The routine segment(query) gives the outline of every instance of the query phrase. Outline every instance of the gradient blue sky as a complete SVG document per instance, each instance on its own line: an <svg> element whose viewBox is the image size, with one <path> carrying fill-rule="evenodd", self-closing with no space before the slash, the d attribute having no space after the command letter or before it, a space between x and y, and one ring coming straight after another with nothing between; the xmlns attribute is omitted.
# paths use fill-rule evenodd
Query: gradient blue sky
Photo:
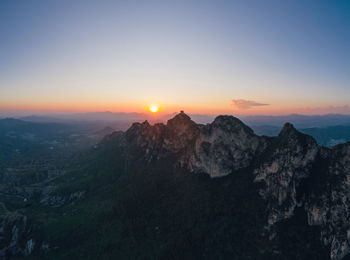
<svg viewBox="0 0 350 260"><path fill-rule="evenodd" d="M290 113L350 113L350 1L163 1L32 1L0 0L0 110L83 111L143 111L148 104L159 103L167 113L182 109L194 113L277 114Z"/></svg>

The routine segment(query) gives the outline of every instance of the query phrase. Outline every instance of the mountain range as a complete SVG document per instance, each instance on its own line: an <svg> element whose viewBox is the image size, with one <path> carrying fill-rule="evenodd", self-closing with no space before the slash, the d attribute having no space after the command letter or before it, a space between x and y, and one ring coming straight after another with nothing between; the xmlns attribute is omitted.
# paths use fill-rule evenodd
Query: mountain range
<svg viewBox="0 0 350 260"><path fill-rule="evenodd" d="M3 169L0 196L2 200L0 255L4 258L26 256L30 259L46 258L51 259L308 259L350 259L350 143L328 147L319 146L314 138L295 129L292 124L286 123L278 135L272 137L256 135L252 129L233 116L217 116L211 124L198 124L182 111L164 123L135 123L125 132L117 131L106 136L97 146L70 159L68 168L58 174L39 178L32 177L23 182L21 176L9 174L9 169Z"/></svg>
<svg viewBox="0 0 350 260"><path fill-rule="evenodd" d="M285 122L291 122L297 128L304 128L323 127L343 125L350 126L350 115L342 114L307 115L297 114L289 114L285 115L236 115L238 118L251 127L258 126L267 126L282 127ZM27 115L5 112L0 113L0 118L4 116L9 117L9 116L26 121L37 122L54 122L63 123L75 121L78 122L92 122L106 121L113 122L111 121L128 122L137 122L152 118L148 114L132 112L131 113L115 112L108 111L102 112L70 113L65 113L37 114L33 111L31 115ZM191 118L196 122L204 124L212 122L215 119L216 115L212 114L190 114ZM163 121L165 122L176 115L175 111L174 113L168 113L156 116L157 120L155 121Z"/></svg>

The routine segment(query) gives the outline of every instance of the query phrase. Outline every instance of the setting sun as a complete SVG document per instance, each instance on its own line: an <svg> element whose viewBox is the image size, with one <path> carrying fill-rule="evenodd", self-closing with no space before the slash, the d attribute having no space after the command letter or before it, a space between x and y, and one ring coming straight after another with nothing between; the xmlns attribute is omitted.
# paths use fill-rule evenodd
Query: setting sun
<svg viewBox="0 0 350 260"><path fill-rule="evenodd" d="M160 108L158 105L150 105L148 108L148 109L150 112L155 113L159 112Z"/></svg>

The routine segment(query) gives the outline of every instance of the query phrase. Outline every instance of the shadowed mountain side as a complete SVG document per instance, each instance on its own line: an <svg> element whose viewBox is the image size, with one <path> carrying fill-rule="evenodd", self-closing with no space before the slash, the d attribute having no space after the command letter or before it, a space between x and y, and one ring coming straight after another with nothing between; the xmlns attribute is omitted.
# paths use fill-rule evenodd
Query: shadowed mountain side
<svg viewBox="0 0 350 260"><path fill-rule="evenodd" d="M126 132L127 137L132 131L132 145L141 148L143 157L148 161L160 161L165 157L170 155L175 158L175 163L182 168L195 173L206 173L213 177L225 176L249 168L253 168L255 181L264 185L259 192L267 203L268 219L267 225L272 237L276 235L274 228L275 224L293 217L299 208L303 207L308 217L308 224L321 226L322 230L320 237L325 245L330 247L330 254L332 259L340 259L349 253L350 247L346 237L350 230L350 226L347 222L349 209L350 193L346 191L350 186L350 156L350 144L346 144L329 149L319 147L313 138L296 130L292 124L286 123L277 137L258 136L238 119L231 116L218 116L211 124L203 125L197 125L187 116L182 112L171 119L166 125L160 124L154 126L143 124L147 131L138 131L136 125ZM323 190L322 199L316 202L302 193L302 187L311 177L318 173L316 169L319 164L325 165L322 171L330 178L339 180L331 190ZM338 203L337 209L327 206L329 195L337 199L332 203ZM313 194L318 187L309 185L308 194ZM340 219L327 217L336 214L342 215ZM320 216L320 210L324 215Z"/></svg>
<svg viewBox="0 0 350 260"><path fill-rule="evenodd" d="M277 137L258 136L237 118L230 116L218 116L211 124L203 125L194 123L189 116L182 112L164 124L135 123L125 132L114 132L103 139L94 149L73 160L69 171L44 183L51 189L38 188L37 195L25 202L10 205L9 210L20 212L22 217L30 218L30 233L22 225L17 237L10 231L14 228L8 212L3 216L5 235L12 244L4 242L0 253L5 256L26 255L33 259L43 258L58 259L211 259L345 259L349 252L347 236L349 232L350 166L350 145L346 144L330 148L319 147L312 137L301 133L287 122Z"/></svg>

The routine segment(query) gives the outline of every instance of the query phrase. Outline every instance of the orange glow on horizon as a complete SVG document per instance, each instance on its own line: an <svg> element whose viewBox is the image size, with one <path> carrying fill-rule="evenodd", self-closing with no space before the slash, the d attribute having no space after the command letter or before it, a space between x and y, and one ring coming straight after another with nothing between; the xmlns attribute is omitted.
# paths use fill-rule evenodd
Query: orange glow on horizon
<svg viewBox="0 0 350 260"><path fill-rule="evenodd" d="M166 109L156 104L149 105L146 109L151 115L159 114L159 116L176 113L182 109L188 114L200 114L213 115L226 114L239 116L240 115L275 115L298 114L314 114L312 115L334 113L349 114L350 107L343 105L333 106L333 107L323 104L313 104L308 107L293 103L287 104L278 104L273 101L271 105L262 107L256 107L249 109L236 109L231 106L228 101L214 102L190 102L171 102L165 99L161 102L167 104ZM0 110L7 111L28 111L44 113L74 113L97 112L103 112L108 111L118 113L144 113L146 101L139 99L139 100L112 102L91 102L91 100L86 100L78 102L67 102L63 101L49 102L50 101L42 102L19 102L16 104L9 102L0 104Z"/></svg>

